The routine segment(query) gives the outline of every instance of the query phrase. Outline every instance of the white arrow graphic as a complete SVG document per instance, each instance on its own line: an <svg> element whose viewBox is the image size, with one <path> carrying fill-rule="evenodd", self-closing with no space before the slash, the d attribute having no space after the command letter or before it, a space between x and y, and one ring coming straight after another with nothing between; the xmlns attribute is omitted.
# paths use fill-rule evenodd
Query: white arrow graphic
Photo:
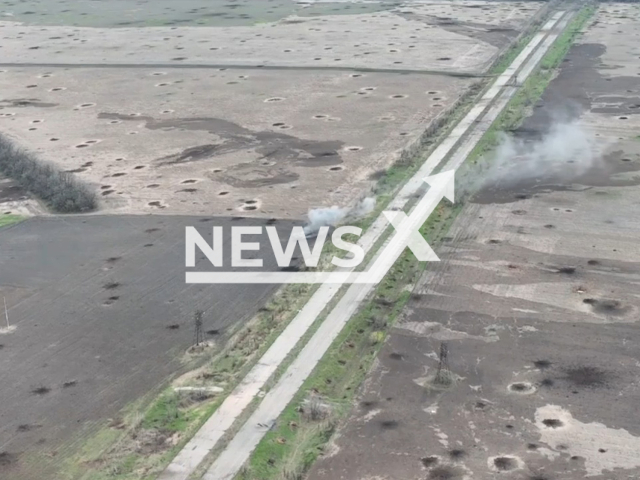
<svg viewBox="0 0 640 480"><path fill-rule="evenodd" d="M427 177L423 180L431 187L423 198L417 204L409 217L403 212L384 211L384 214L396 229L396 233L380 253L367 274L371 276L372 284L381 281L391 267L398 259L406 247L409 247L419 261L439 261L438 257L419 232L420 228L426 221L443 197L454 203L455 174L454 169Z"/></svg>
<svg viewBox="0 0 640 480"><path fill-rule="evenodd" d="M186 283L246 283L277 284L292 283L373 284L380 282L405 249L409 247L419 261L439 261L438 257L419 232L420 228L426 221L443 197L454 203L455 172L451 170L427 177L423 180L430 185L430 189L418 203L409 217L402 211L384 211L384 215L393 225L396 232L376 258L373 264L367 271L355 272L353 268L341 269L331 272L186 272Z"/></svg>

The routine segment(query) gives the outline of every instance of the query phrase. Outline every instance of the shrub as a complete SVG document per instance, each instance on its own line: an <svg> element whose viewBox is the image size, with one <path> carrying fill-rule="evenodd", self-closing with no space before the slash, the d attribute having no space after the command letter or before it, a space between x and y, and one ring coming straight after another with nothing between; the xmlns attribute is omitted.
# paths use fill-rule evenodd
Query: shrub
<svg viewBox="0 0 640 480"><path fill-rule="evenodd" d="M96 195L90 188L73 177L71 173L62 171L52 164L38 159L33 154L18 147L10 140L0 134L0 172L15 181L23 188L46 203L53 211L61 213L81 213L95 210L97 206Z"/></svg>
<svg viewBox="0 0 640 480"><path fill-rule="evenodd" d="M301 410L302 416L306 421L317 422L323 420L329 417L332 412L331 406L323 402L322 398L316 395L312 395L304 401Z"/></svg>

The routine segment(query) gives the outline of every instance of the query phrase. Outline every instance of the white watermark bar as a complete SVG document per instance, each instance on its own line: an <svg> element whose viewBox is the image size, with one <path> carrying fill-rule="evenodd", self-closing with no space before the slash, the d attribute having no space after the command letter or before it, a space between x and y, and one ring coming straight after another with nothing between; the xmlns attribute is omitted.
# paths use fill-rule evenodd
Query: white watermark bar
<svg viewBox="0 0 640 480"><path fill-rule="evenodd" d="M454 199L455 171L449 170L423 179L431 186L408 217L403 211L385 211L384 214L397 232L384 247L368 270L360 272L353 271L307 272L186 272L186 283L191 284L318 284L326 283L335 284L378 284L408 246L419 261L439 261L438 257L420 233L420 229L444 197L453 203ZM195 243L192 251L187 253L190 258L194 258Z"/></svg>

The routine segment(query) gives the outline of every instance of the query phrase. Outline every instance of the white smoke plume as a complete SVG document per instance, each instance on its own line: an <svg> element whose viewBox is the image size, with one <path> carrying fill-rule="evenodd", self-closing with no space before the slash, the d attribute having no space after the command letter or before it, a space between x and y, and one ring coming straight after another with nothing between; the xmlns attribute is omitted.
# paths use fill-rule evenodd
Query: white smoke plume
<svg viewBox="0 0 640 480"><path fill-rule="evenodd" d="M354 207L342 207L334 206L326 208L322 208L310 209L308 213L308 222L304 227L305 234L310 235L316 233L322 226L335 226L344 220L360 218L367 215L372 212L375 207L375 199L371 197L367 197L358 201Z"/></svg>
<svg viewBox="0 0 640 480"><path fill-rule="evenodd" d="M491 159L487 168L476 181L476 187L482 188L489 185L505 187L522 183L530 180L558 182L568 182L579 177L600 164L602 160L601 152L603 145L597 143L593 134L584 128L577 119L569 120L555 119L548 130L541 138L533 140L524 140L503 134L499 144Z"/></svg>

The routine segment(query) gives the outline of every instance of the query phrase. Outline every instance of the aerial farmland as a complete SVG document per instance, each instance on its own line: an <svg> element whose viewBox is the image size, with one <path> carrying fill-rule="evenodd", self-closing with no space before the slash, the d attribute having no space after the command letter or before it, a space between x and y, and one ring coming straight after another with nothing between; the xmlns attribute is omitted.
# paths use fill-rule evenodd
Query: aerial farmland
<svg viewBox="0 0 640 480"><path fill-rule="evenodd" d="M9 1L0 1L0 297L0 478L9 480L276 479L478 479L632 478L638 472L637 369L637 213L640 156L638 10L635 5L483 0L329 1ZM316 384L320 368L311 374L284 412L250 426L264 431L257 444L235 452L233 440L242 439L251 413L270 396L336 301L328 300L296 338L281 333L314 305L314 287L306 285L185 284L185 228L194 226L211 237L212 227L277 226L281 238L324 208L367 228L441 144L462 145L476 134L456 127L475 108L493 108L499 101L482 102L504 72L515 76L499 85L516 99L499 107L518 121L495 123L509 135L467 152L456 187L465 194L455 213L444 213L432 241L442 262L414 272L404 285L392 274L393 289L372 295L385 309L361 329L362 343L337 336L352 352L344 362L359 380L332 377ZM291 445L306 446L303 432L317 434L317 425L307 418L310 404L332 413L330 425L302 468ZM219 425L208 426L239 397L248 404ZM292 345L276 364L268 349L285 341ZM241 470L222 461L233 454L247 459ZM432 384L443 369L443 351L450 384ZM490 128L489 112L467 128ZM270 254L263 257L267 268L284 270ZM263 378L252 370L266 364L274 370ZM188 470L181 461L194 446ZM523 51L528 63L514 67ZM208 444L214 430L222 440ZM456 152L441 157L443 167ZM363 212L363 198L374 206ZM204 254L196 266L207 268Z"/></svg>

